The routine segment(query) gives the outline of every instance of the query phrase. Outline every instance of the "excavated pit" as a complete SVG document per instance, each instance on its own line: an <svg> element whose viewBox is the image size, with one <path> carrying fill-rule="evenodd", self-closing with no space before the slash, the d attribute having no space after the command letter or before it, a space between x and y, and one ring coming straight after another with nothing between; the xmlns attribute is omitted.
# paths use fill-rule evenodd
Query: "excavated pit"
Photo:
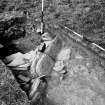
<svg viewBox="0 0 105 105"><path fill-rule="evenodd" d="M0 72L2 72L0 78L1 82L0 83L1 94L0 95L0 104L3 105L19 105L23 104L26 105L30 105L30 103L34 105L104 105L105 103L105 77L104 64L105 64L103 60L95 55L90 51L86 50L86 48L82 47L79 44L79 43L74 42L70 39L68 39L67 34L61 30L55 29L48 29L50 30L55 34L59 37L63 44L62 48L60 48L56 61L55 67L52 69L54 69L50 75L51 75L51 78L47 78L47 81L48 85L46 90L41 90L39 91L45 91L45 94L41 95L43 96L38 97L38 100L32 103L29 101L25 93L20 89L19 85L14 78L14 77L10 70L6 68L4 64L3 65L1 61L2 66L0 67L1 71ZM55 53L57 49L58 50L57 46L55 46L54 49L50 49ZM52 55L55 55L53 54L51 54L52 52L50 54ZM9 91L5 91L6 89Z"/></svg>

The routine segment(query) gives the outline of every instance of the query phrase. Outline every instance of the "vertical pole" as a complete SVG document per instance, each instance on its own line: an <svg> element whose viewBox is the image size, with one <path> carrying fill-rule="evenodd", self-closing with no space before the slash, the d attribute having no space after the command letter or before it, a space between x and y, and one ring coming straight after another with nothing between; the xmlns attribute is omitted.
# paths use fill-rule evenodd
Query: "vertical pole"
<svg viewBox="0 0 105 105"><path fill-rule="evenodd" d="M44 32L44 23L43 18L44 12L43 14L44 8L44 0L42 0L42 5L41 18L41 34L45 33Z"/></svg>

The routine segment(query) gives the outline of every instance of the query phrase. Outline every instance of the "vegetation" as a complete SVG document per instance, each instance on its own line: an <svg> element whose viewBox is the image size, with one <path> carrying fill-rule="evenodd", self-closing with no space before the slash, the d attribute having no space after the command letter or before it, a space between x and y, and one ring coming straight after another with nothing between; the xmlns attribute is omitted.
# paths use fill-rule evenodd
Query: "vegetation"
<svg viewBox="0 0 105 105"><path fill-rule="evenodd" d="M50 22L51 24L56 23L60 23L67 26L77 32L85 36L89 39L105 47L105 0L45 0L44 13L44 21L46 22ZM0 43L4 46L9 44L9 46L14 45L14 49L15 48L24 53L33 49L40 43L40 39L38 35L36 33L36 28L39 24L40 23L41 9L41 0L0 0ZM3 61L0 61L0 80L3 80L3 83L1 81L0 86L1 91L0 95L0 99L4 101L0 101L0 105L27 105L29 105L25 103L28 103L26 95L21 91L17 83L13 77L10 71L6 68L2 62ZM23 18L19 19L23 21L15 21L12 25L13 19L15 20L17 17L21 17L20 15L22 12L22 17ZM2 73L1 73L4 69L6 70L4 74ZM10 99L11 103L7 100ZM2 49L4 53L5 49L4 50ZM1 85L5 83L3 86ZM16 88L12 88L15 87L16 85Z"/></svg>

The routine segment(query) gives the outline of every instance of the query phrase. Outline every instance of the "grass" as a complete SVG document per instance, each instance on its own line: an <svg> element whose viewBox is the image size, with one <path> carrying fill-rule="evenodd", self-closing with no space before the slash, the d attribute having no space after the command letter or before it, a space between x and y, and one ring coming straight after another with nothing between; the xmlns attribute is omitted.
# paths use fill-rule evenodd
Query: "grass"
<svg viewBox="0 0 105 105"><path fill-rule="evenodd" d="M77 32L84 35L85 36L95 42L104 46L105 46L105 21L104 23L105 17L105 1L103 0L47 0L45 1L44 14L44 20L45 22L49 22L51 24L57 23L61 23L64 25L66 25ZM40 38L35 32L37 25L39 25L41 13L41 0L1 0L0 3L0 22L2 18L3 19L7 18L8 19L13 16L13 17L20 16L24 11L26 17L25 26L26 33L24 38L21 38L17 40L14 40L13 42L19 50L20 50L24 53L36 48L36 46L40 44ZM0 81L1 79L0 85L1 93L0 98L2 99L0 102L1 103L5 102L4 103L6 104L0 104L3 105L9 105L7 104L14 105L29 105L28 102L28 100L24 92L21 91L18 84L14 78L12 74L8 68L6 68L4 64L0 60ZM8 89L8 91L2 90L6 88ZM8 13L9 15L7 16L3 16L7 14ZM7 95L2 95L5 93ZM14 14L13 12L14 10ZM11 99L10 97L11 95Z"/></svg>

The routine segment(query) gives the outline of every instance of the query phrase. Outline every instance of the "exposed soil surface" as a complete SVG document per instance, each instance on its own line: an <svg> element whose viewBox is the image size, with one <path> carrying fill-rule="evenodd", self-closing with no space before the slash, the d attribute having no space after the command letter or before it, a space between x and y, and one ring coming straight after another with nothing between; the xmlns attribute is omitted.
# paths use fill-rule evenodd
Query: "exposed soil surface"
<svg viewBox="0 0 105 105"><path fill-rule="evenodd" d="M60 37L66 48L70 49L70 52L65 63L65 67L60 71L62 64L58 66L57 71L52 72L52 78L48 82L47 96L44 100L36 105L104 105L105 103L105 61L93 53L67 37L67 33L63 32L63 30L58 30L51 28L56 22L61 23L68 26L78 32L81 33L96 42L101 43L104 47L104 28L105 30L104 13L104 0L91 1L89 0L76 0L75 2L72 0L71 1L67 0L54 0L52 1L46 0L45 10L45 14L44 19L50 23L51 27L48 25L46 30L49 30L56 35ZM25 53L31 50L36 48L36 46L40 44L41 40L40 41L40 36L36 32L36 26L39 25L40 19L40 1L36 0L37 1L29 0L14 0L16 1L1 0L0 3L0 45L1 43L0 50L0 58L1 56L0 65L0 105L30 105L30 102L27 97L25 93L20 88L10 69L6 67L2 61L3 57L10 54L14 52L14 53L19 51ZM20 20L16 21L15 18L21 18ZM59 57L63 59L62 55ZM65 69L66 73L63 73L64 71Z"/></svg>

